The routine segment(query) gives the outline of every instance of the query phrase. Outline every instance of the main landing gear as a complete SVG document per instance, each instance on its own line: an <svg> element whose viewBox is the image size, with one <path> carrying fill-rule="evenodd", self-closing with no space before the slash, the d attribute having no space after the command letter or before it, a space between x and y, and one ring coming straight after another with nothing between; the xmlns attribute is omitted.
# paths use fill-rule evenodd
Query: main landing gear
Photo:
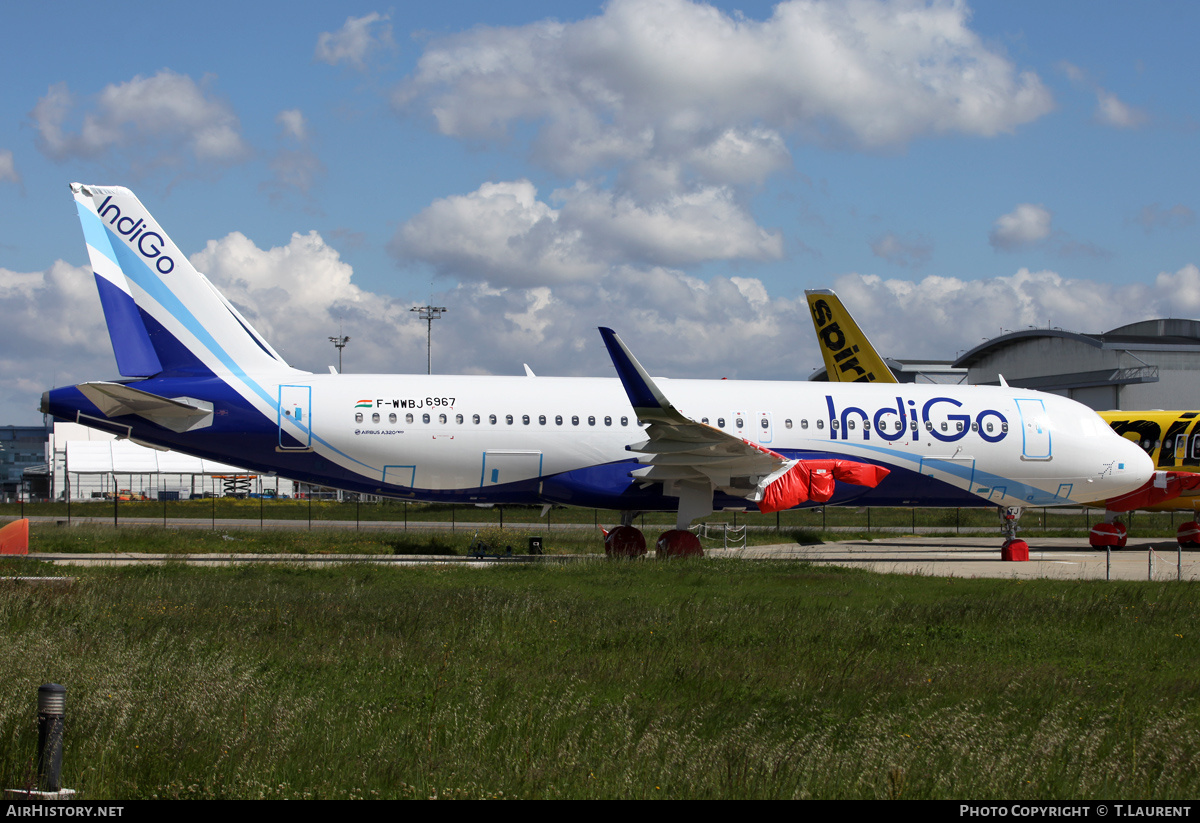
<svg viewBox="0 0 1200 823"><path fill-rule="evenodd" d="M605 554L610 557L643 557L647 552L645 537L641 531L632 525L633 512L622 512L622 524L605 533ZM685 529L673 529L663 533L655 543L656 557L664 558L704 556L698 536Z"/></svg>

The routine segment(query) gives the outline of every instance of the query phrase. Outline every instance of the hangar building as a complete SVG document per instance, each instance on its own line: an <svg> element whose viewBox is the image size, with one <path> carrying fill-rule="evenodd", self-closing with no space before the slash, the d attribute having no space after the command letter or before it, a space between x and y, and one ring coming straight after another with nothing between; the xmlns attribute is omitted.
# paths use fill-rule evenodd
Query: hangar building
<svg viewBox="0 0 1200 823"><path fill-rule="evenodd" d="M1200 406L1200 321L1183 319L1155 319L1129 324L1101 334L1085 334L1058 329L1031 329L1010 332L987 341L963 354L952 366L967 369L967 384L998 385L1001 374L1009 385L1035 389L1069 397L1098 410L1194 409Z"/></svg>

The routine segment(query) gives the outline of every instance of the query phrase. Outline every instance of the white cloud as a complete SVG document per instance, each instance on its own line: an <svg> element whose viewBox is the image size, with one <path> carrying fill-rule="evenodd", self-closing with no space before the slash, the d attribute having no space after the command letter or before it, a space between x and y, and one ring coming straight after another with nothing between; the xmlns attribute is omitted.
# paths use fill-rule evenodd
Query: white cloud
<svg viewBox="0 0 1200 823"><path fill-rule="evenodd" d="M1053 326L1086 333L1099 333L1132 322L1151 318L1200 314L1200 269L1190 263L1176 272L1159 274L1152 286L1139 283L1119 285L1086 280L1069 280L1052 271L1033 271L1023 268L1010 277L969 280L931 276L918 280L886 279L871 275L846 274L835 281L835 289L884 356L949 358L1007 330Z"/></svg>
<svg viewBox="0 0 1200 823"><path fill-rule="evenodd" d="M1031 246L1049 237L1051 233L1052 213L1041 204L1020 204L1011 212L997 219L989 235L989 241L994 248L1004 251L1013 251Z"/></svg>
<svg viewBox="0 0 1200 823"><path fill-rule="evenodd" d="M307 142L307 122L302 112L298 109L281 110L276 117L276 122L280 127L283 136L301 143Z"/></svg>
<svg viewBox="0 0 1200 823"><path fill-rule="evenodd" d="M949 133L989 136L1009 131L1050 111L1053 100L1036 75L1019 71L968 28L969 12L963 3L889 4L867 0L845 3L783 2L765 22L729 15L711 6L682 0L612 0L599 16L568 24L545 22L510 28L481 27L430 43L415 72L394 94L397 107L425 106L446 135L491 138L501 136L517 121L535 122L539 135L532 155L556 170L571 173L656 156L686 160L716 181L729 174L739 153L752 157L753 176L785 164L784 134L850 147L895 147L919 136Z"/></svg>
<svg viewBox="0 0 1200 823"><path fill-rule="evenodd" d="M1120 100L1117 96L1102 89L1097 89L1097 105L1095 117L1102 124L1119 128L1136 128L1147 122L1148 116L1144 111L1131 106Z"/></svg>
<svg viewBox="0 0 1200 823"><path fill-rule="evenodd" d="M1098 123L1112 127L1129 129L1139 127L1148 121L1149 117L1145 111L1127 104L1095 82L1084 69L1065 61L1060 61L1059 67L1075 85L1089 90L1097 97L1097 104L1094 114L1094 120Z"/></svg>
<svg viewBox="0 0 1200 823"><path fill-rule="evenodd" d="M76 267L59 260L42 272L16 272L0 267L0 312L5 318L0 347L0 373L6 390L0 394L0 417L6 424L31 424L41 420L37 408L42 392L58 385L69 385L89 379L110 379L118 375L105 327L94 277L89 267Z"/></svg>
<svg viewBox="0 0 1200 823"><path fill-rule="evenodd" d="M313 58L333 66L345 62L361 71L366 69L366 59L372 52L393 48L394 44L388 15L373 12L361 17L348 17L342 28L336 32L324 32L319 35Z"/></svg>
<svg viewBox="0 0 1200 823"><path fill-rule="evenodd" d="M20 175L16 169L12 150L0 149L0 182L10 182L20 186L22 181Z"/></svg>
<svg viewBox="0 0 1200 823"><path fill-rule="evenodd" d="M50 87L46 95L40 99L31 114L37 129L39 149L53 160L95 159L113 155L124 158L135 172L162 166L177 167L189 162L227 164L244 160L251 151L241 137L239 121L229 105L206 92L207 79L199 85L189 77L164 69L151 77L135 76L131 81L107 85L81 114L77 129L69 128L67 120L74 120L79 103L63 82Z"/></svg>
<svg viewBox="0 0 1200 823"><path fill-rule="evenodd" d="M485 184L473 193L439 199L399 228L391 246L397 257L427 261L439 274L459 280L476 280L498 285L516 286L597 281L618 265L665 266L686 265L716 259L774 259L783 256L782 236L759 228L726 188L710 187L668 197L648 205L582 184L556 192L554 198L563 204L559 210L538 199L536 188L527 180Z"/></svg>

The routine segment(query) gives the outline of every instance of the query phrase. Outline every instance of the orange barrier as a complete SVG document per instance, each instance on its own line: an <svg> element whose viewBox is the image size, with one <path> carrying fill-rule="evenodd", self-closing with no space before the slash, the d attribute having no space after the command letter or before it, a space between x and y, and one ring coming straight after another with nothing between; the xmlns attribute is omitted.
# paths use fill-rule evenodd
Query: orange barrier
<svg viewBox="0 0 1200 823"><path fill-rule="evenodd" d="M29 535L29 519L21 519L0 527L0 555L28 555Z"/></svg>

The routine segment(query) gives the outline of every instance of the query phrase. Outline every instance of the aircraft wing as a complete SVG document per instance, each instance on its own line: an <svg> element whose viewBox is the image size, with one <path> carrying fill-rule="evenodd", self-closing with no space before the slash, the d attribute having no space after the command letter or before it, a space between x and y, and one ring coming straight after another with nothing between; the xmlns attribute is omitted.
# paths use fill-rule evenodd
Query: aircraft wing
<svg viewBox="0 0 1200 823"><path fill-rule="evenodd" d="M599 329L638 420L647 423L647 440L625 447L638 455L643 466L630 474L647 482L663 482L666 495L681 492L681 511L689 487L706 491L711 511L711 491L716 488L755 503L762 512L778 511L808 500L827 501L834 491L834 479L873 487L890 472L883 467L843 460L794 460L772 450L690 418L678 411L612 329Z"/></svg>

